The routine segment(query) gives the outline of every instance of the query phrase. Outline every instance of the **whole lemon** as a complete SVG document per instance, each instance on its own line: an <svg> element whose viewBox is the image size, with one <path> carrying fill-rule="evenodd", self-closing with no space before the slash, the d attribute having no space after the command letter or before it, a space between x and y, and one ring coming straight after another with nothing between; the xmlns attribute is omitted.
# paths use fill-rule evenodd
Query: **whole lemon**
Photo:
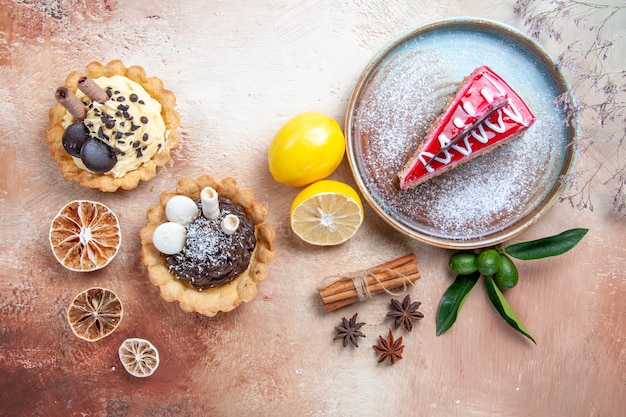
<svg viewBox="0 0 626 417"><path fill-rule="evenodd" d="M340 126L335 120L319 112L306 112L298 115L291 119L278 131L271 144L268 153L268 164L270 172L277 182L298 187L307 185L327 177L339 166L345 153L345 139Z"/></svg>

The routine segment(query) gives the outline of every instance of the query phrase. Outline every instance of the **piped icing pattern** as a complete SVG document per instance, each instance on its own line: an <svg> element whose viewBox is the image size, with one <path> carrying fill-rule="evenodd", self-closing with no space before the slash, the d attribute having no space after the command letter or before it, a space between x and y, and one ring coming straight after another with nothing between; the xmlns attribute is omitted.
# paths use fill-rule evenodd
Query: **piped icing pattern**
<svg viewBox="0 0 626 417"><path fill-rule="evenodd" d="M413 187L460 164L464 163L519 135L534 123L535 117L522 99L502 78L486 66L480 66L464 82L444 112L435 122L431 128L424 143L418 149L399 174L401 189L405 190Z"/></svg>

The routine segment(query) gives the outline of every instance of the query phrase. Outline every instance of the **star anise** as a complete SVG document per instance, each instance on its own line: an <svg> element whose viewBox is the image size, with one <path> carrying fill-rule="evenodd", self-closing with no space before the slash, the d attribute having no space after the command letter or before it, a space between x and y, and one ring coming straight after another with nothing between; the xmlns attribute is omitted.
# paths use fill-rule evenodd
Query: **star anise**
<svg viewBox="0 0 626 417"><path fill-rule="evenodd" d="M387 338L385 339L381 336L379 336L379 344L373 346L374 349L380 356L377 363L381 363L388 359L389 359L391 366L398 360L402 359L402 354L404 347L402 343L402 336L395 340L390 329Z"/></svg>
<svg viewBox="0 0 626 417"><path fill-rule="evenodd" d="M424 318L423 313L419 312L418 309L422 303L418 301L412 302L409 294L407 294L401 304L397 299L391 299L392 309L387 315L387 317L391 317L395 319L395 328L398 329L402 324L407 331L412 331L413 325L412 320L419 320Z"/></svg>
<svg viewBox="0 0 626 417"><path fill-rule="evenodd" d="M358 313L356 313L349 321L344 317L342 320L342 325L338 326L334 326L337 333L333 340L335 340L343 338L343 346L346 347L349 341L351 343L356 347L358 347L357 337L366 337L359 329L367 323L361 322L357 322L357 317Z"/></svg>

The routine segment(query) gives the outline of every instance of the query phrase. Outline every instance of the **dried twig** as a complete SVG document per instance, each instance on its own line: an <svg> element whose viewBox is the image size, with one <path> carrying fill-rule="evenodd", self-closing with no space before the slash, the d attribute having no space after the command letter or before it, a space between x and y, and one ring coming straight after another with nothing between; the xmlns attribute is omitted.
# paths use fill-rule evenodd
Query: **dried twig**
<svg viewBox="0 0 626 417"><path fill-rule="evenodd" d="M610 61L614 52L620 54L624 49L623 22L626 17L626 4L622 1L600 3L574 0L562 1L517 0L513 11L522 17L530 35L535 38L546 36L560 44L565 43L565 48L557 57L557 63L561 69L569 73L577 102L572 102L569 94L558 97L557 102L569 116L569 122L584 114L589 125L582 126L582 136L577 149L582 154L595 143L600 142L615 144L615 151L597 166L576 172L567 180L568 187L562 199L570 202L576 208L593 210L592 193L600 170L606 166L615 171L605 184L614 187L613 208L626 216L626 161L620 151L626 140L626 72L618 60L618 71L611 71ZM610 39L605 35L613 28Z"/></svg>

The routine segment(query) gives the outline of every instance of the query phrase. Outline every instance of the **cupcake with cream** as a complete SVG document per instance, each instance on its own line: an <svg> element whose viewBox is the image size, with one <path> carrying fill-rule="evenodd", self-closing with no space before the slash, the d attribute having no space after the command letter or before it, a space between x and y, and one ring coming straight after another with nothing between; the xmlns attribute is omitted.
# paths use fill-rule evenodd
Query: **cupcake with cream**
<svg viewBox="0 0 626 417"><path fill-rule="evenodd" d="M105 65L95 62L90 63L84 72L75 71L69 74L63 86L57 88L55 95L58 104L49 111L50 124L46 130L46 138L50 145L52 157L56 160L65 179L78 181L81 185L106 191L115 191L120 188L129 190L136 188L140 181L149 181L155 177L157 168L170 162L170 151L178 146L179 138L176 132L180 119L175 107L176 99L174 93L164 88L161 80L155 77L147 77L143 68L138 66L125 67L121 61L115 60Z"/></svg>

